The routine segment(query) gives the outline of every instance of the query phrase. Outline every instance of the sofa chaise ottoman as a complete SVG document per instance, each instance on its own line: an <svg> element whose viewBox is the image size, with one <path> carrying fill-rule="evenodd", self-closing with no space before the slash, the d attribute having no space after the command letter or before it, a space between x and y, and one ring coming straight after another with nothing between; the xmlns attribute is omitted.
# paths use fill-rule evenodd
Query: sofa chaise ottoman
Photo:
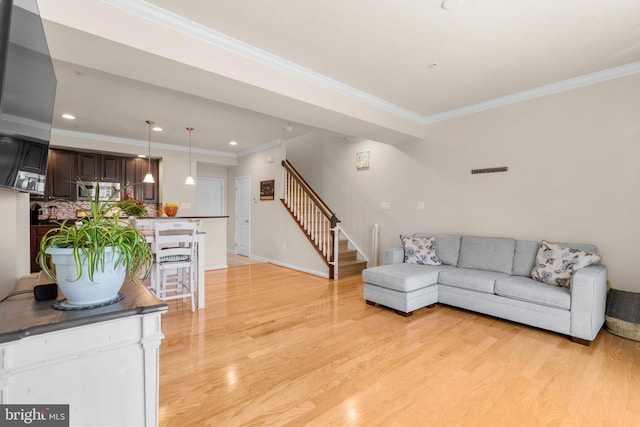
<svg viewBox="0 0 640 427"><path fill-rule="evenodd" d="M498 237L464 236L453 234L439 234L417 233L410 238L430 246L431 258L423 256L416 263L404 262L408 248L394 248L385 252L385 265L365 269L362 274L364 285L364 298L367 304L387 306L406 316L411 315L417 309L441 303L513 321L570 336L573 340L588 345L596 336L604 323L607 289L607 267L601 263L596 245L540 242Z"/></svg>

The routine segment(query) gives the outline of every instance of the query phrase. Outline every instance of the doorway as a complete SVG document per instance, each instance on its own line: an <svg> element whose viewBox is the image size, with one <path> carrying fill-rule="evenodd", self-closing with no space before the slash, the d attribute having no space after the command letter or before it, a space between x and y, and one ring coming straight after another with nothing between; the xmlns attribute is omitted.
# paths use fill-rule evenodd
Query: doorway
<svg viewBox="0 0 640 427"><path fill-rule="evenodd" d="M239 255L250 256L250 244L251 232L250 215L251 201L250 176L236 177L236 253Z"/></svg>
<svg viewBox="0 0 640 427"><path fill-rule="evenodd" d="M196 196L197 200L197 215L202 216L223 216L225 211L224 206L224 179L216 178L197 178Z"/></svg>

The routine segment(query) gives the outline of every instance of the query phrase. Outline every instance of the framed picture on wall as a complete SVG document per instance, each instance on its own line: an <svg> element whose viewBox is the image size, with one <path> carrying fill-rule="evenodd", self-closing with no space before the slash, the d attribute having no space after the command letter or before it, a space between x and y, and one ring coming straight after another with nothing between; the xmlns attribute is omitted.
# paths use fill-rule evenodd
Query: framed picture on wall
<svg viewBox="0 0 640 427"><path fill-rule="evenodd" d="M274 196L275 180L266 180L260 182L260 200L274 200Z"/></svg>
<svg viewBox="0 0 640 427"><path fill-rule="evenodd" d="M363 151L365 152L360 152L356 153L356 166L357 170L365 170L369 169L370 156L370 152L368 151Z"/></svg>

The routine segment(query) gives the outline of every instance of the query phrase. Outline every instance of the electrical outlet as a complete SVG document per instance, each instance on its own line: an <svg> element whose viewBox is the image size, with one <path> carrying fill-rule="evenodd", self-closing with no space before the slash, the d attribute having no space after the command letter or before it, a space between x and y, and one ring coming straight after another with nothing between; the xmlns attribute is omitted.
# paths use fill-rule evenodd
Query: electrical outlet
<svg viewBox="0 0 640 427"><path fill-rule="evenodd" d="M380 209L387 210L391 209L391 203L389 202L381 202L380 205Z"/></svg>
<svg viewBox="0 0 640 427"><path fill-rule="evenodd" d="M425 205L424 202L417 202L417 209L419 210L423 210L425 209Z"/></svg>

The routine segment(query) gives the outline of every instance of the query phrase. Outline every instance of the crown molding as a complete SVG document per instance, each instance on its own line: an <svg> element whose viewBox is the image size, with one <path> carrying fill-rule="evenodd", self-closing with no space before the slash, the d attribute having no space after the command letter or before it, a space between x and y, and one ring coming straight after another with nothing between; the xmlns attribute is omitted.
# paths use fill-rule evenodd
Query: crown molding
<svg viewBox="0 0 640 427"><path fill-rule="evenodd" d="M416 123L421 123L423 117L416 113L374 96L319 73L220 32L142 0L100 0L105 3L141 17L163 26L211 44L241 56L316 85L359 101Z"/></svg>
<svg viewBox="0 0 640 427"><path fill-rule="evenodd" d="M143 0L100 0L105 3L153 22L160 25L201 40L231 52L324 88L351 98L404 119L420 124L425 125L455 118L563 92L635 74L640 73L640 61L576 77L482 102L435 114L424 116L379 98L263 50L164 9Z"/></svg>
<svg viewBox="0 0 640 427"><path fill-rule="evenodd" d="M468 115L513 104L560 93L567 91L600 83L640 73L640 61L636 61L631 63L580 76L573 78L527 90L479 103L424 117L422 123L425 125Z"/></svg>

